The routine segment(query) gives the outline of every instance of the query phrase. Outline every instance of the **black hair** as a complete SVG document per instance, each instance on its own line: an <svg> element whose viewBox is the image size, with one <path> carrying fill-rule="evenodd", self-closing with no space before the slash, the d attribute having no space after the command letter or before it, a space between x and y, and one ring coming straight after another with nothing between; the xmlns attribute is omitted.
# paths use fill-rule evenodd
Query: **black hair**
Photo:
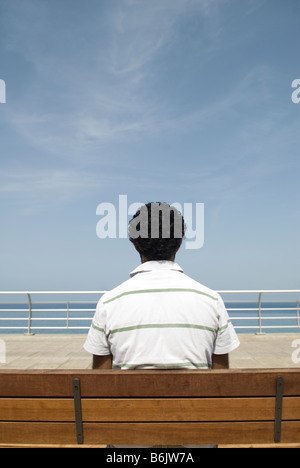
<svg viewBox="0 0 300 468"><path fill-rule="evenodd" d="M174 207L162 202L151 202L141 207L133 216L129 223L129 238L136 248L142 258L143 255L148 261L153 260L170 260L180 247L186 228L182 214Z"/></svg>

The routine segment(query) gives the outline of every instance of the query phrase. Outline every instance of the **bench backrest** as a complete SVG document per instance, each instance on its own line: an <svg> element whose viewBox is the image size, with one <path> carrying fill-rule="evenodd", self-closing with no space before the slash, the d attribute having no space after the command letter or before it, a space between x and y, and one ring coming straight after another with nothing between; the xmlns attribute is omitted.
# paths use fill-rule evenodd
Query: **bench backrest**
<svg viewBox="0 0 300 468"><path fill-rule="evenodd" d="M30 371L0 370L0 444L42 444L71 445L77 443L91 445L110 444L131 445L226 444L269 444L275 442L300 443L300 369L194 371L152 371L34 370Z"/></svg>

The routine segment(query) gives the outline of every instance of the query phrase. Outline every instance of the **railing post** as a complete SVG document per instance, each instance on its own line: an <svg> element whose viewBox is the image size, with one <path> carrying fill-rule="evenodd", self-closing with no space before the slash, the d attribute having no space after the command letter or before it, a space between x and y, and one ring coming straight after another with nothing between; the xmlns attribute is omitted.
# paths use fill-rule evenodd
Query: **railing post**
<svg viewBox="0 0 300 468"><path fill-rule="evenodd" d="M261 312L262 296L263 293L261 292L259 293L258 310L258 321L259 331L254 334L259 335L265 335L265 334L262 330L261 316Z"/></svg>
<svg viewBox="0 0 300 468"><path fill-rule="evenodd" d="M27 294L28 302L28 329L27 333L23 334L26 336L31 336L35 335L35 334L31 332L32 313L32 306L31 295L29 293L25 293Z"/></svg>
<svg viewBox="0 0 300 468"><path fill-rule="evenodd" d="M297 313L296 311L297 315L297 326L300 327L300 323L299 308L299 304L300 302L298 298L297 303Z"/></svg>

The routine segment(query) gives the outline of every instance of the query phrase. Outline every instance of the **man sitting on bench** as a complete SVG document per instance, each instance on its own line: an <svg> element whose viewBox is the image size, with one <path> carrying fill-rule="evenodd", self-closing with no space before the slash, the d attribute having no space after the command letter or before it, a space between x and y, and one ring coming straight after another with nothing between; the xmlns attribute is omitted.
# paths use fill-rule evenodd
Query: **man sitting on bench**
<svg viewBox="0 0 300 468"><path fill-rule="evenodd" d="M228 354L239 346L239 341L220 295L184 274L179 265L174 262L175 256L181 245L185 230L184 220L179 211L165 203L150 203L140 208L129 223L129 237L139 254L142 263L130 274L131 278L101 297L96 310L84 347L89 352L93 355L93 369L211 369L229 368Z"/></svg>

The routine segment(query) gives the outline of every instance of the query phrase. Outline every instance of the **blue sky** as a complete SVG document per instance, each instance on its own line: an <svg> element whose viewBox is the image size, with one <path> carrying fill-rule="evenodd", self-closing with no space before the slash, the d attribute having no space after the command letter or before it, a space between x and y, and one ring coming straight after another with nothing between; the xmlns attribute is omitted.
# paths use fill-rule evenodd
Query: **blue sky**
<svg viewBox="0 0 300 468"><path fill-rule="evenodd" d="M119 194L127 194L128 203L158 201L205 204L204 246L197 250L181 249L176 259L186 273L213 289L299 289L300 229L299 187L300 105L292 102L292 81L300 78L299 39L300 4L298 0L110 0L0 0L0 78L6 82L6 104L0 104L0 290L107 290L128 278L128 274L140 261L128 239L99 239L96 234L97 217L96 208L100 203L111 202L118 208Z"/></svg>

